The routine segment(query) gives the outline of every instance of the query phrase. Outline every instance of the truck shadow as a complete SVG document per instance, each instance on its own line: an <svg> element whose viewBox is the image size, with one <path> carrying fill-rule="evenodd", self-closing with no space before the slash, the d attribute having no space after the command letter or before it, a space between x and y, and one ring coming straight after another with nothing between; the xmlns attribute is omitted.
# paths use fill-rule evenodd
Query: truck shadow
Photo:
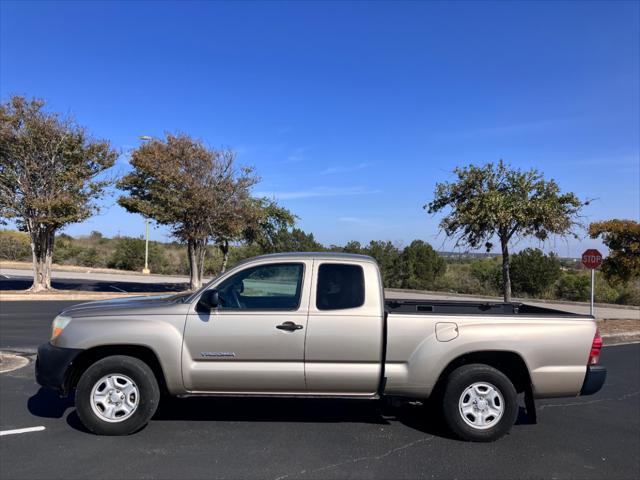
<svg viewBox="0 0 640 480"><path fill-rule="evenodd" d="M378 425L387 425L396 422L429 435L446 438L454 438L448 431L437 408L417 403L393 402L382 400L317 399L295 398L208 397L175 398L165 396L151 422L177 421L230 422L360 423L366 423ZM62 418L67 410L74 405L73 399L59 398L55 392L42 388L28 400L29 411L36 416L50 418ZM74 429L88 433L74 410L66 416L67 424ZM516 425L524 425L532 423L521 406Z"/></svg>

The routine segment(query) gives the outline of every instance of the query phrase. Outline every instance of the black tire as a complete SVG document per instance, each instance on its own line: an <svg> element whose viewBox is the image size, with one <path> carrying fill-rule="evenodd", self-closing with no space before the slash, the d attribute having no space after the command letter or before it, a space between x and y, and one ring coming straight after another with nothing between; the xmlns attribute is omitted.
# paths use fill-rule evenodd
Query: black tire
<svg viewBox="0 0 640 480"><path fill-rule="evenodd" d="M445 422L451 431L459 438L467 441L488 442L497 440L509 432L516 420L519 410L517 393L509 378L495 368L482 364L470 364L459 367L450 374L445 384L442 408ZM460 403L462 395L468 388L477 383L488 384L498 391L503 400L502 415L497 417L488 412L489 423L483 427L475 427L468 424L461 410ZM475 418L473 412L466 417L471 421ZM496 421L492 426L490 421Z"/></svg>
<svg viewBox="0 0 640 480"><path fill-rule="evenodd" d="M158 383L152 370L145 362L133 357L117 355L104 358L91 365L82 375L78 383L75 396L76 410L79 418L86 428L95 434L104 435L126 435L136 432L147 424L157 409L160 397L160 391ZM137 400L137 406L128 418L111 423L98 416L92 407L92 389L100 379L111 374L116 375L123 375L130 378L137 388L139 396Z"/></svg>

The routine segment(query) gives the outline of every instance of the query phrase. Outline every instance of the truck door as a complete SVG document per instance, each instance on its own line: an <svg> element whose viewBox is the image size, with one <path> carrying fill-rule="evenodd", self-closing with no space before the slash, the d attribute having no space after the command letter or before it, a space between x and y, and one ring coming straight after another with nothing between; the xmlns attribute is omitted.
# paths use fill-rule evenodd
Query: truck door
<svg viewBox="0 0 640 480"><path fill-rule="evenodd" d="M372 395L376 393L380 382L383 341L383 301L379 273L376 265L371 262L315 260L307 327L305 353L305 372L308 391L315 394L360 395Z"/></svg>
<svg viewBox="0 0 640 480"><path fill-rule="evenodd" d="M275 392L288 393L305 393L304 362L304 346L308 311L308 302L311 280L312 260L281 263L271 263L249 266L225 278L216 286L219 296L219 307L211 311L194 308L187 316L182 357L183 377L186 389L190 391L247 393Z"/></svg>

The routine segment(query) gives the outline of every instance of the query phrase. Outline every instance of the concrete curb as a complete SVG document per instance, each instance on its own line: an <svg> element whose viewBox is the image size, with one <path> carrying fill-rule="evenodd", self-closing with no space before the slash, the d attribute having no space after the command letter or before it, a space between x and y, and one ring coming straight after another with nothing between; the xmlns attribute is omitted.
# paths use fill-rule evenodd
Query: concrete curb
<svg viewBox="0 0 640 480"><path fill-rule="evenodd" d="M0 352L0 374L10 372L26 366L30 363L29 359L22 356L14 353L4 352Z"/></svg>

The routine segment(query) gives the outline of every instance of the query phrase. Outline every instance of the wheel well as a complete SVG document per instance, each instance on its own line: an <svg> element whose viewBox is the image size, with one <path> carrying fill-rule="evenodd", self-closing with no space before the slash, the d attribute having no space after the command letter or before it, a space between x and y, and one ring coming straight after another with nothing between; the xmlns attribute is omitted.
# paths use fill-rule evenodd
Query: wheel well
<svg viewBox="0 0 640 480"><path fill-rule="evenodd" d="M119 355L124 355L136 358L146 363L152 369L162 393L167 393L167 388L163 371L157 356L153 350L146 346L134 345L108 345L95 347L85 350L75 358L66 376L65 380L64 391L69 392L76 388L79 380L83 373L93 364L99 360L110 356Z"/></svg>
<svg viewBox="0 0 640 480"><path fill-rule="evenodd" d="M474 364L483 364L488 365L498 370L507 376L514 386L518 393L525 392L531 388L531 380L529 372L525 362L519 354L507 351L481 351L467 353L460 356L450 362L440 375L434 388L434 392L441 389L447 377L457 368L463 365Z"/></svg>

